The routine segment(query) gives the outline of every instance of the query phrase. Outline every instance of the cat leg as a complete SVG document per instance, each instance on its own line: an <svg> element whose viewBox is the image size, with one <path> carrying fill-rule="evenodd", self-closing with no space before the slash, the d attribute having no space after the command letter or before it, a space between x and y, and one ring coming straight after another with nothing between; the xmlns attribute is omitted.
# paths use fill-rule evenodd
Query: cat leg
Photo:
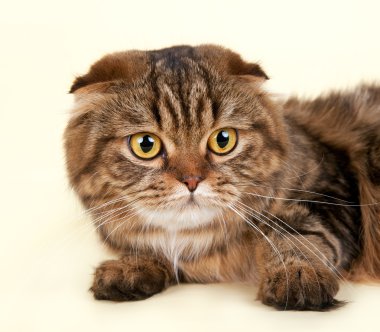
<svg viewBox="0 0 380 332"><path fill-rule="evenodd" d="M93 284L90 290L93 292L95 298L99 300L124 301L132 301L145 299L164 290L170 285L174 283L174 276L172 270L165 260L153 255L142 254L137 255L133 254L128 254L117 260L109 260L104 262L96 269Z"/></svg>
<svg viewBox="0 0 380 332"><path fill-rule="evenodd" d="M283 235L276 232L268 232L266 240L258 245L255 254L260 276L260 280L258 297L264 304L269 305L281 310L306 310L325 311L342 305L343 303L333 299L339 288L338 282L340 275L332 262L336 261L334 253L330 248L331 244L326 244L324 235L319 236L317 231L314 235L306 234L291 234Z"/></svg>

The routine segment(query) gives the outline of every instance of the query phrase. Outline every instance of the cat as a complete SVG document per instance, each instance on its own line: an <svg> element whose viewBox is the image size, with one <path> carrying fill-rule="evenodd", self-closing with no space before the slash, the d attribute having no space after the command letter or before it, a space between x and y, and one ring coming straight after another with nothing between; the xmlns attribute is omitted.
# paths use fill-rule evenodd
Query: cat
<svg viewBox="0 0 380 332"><path fill-rule="evenodd" d="M334 299L341 280L378 280L380 273L380 176L380 85L363 85L350 92L335 92L310 100L290 99L282 103L275 101L262 85L269 77L258 64L245 62L237 53L216 45L179 46L153 51L127 51L107 55L92 65L88 73L76 78L69 92L75 94L75 105L64 135L67 166L70 183L93 218L93 222L103 241L120 254L120 259L103 262L96 270L91 290L95 298L101 300L128 301L145 299L177 283L247 282L258 286L258 300L277 309L323 311L341 306L344 302Z"/></svg>

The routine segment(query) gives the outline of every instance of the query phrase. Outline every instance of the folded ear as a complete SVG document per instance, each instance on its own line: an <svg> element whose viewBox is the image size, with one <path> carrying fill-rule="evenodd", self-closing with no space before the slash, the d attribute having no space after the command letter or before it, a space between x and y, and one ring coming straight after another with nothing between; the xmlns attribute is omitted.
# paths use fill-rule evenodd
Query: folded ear
<svg viewBox="0 0 380 332"><path fill-rule="evenodd" d="M106 88L112 81L122 80L131 82L137 78L142 76L149 71L149 62L150 64L149 52L139 51L127 51L125 52L120 52L107 55L92 65L88 73L82 76L76 78L69 92L73 93L80 89L95 84L97 84L87 89L93 91L99 89L104 93ZM238 54L219 46L211 45L203 45L195 47L197 55L203 60L207 62L221 74L234 75L245 80L259 82L270 79L258 64L245 62ZM100 83L109 83L107 84L98 84Z"/></svg>
<svg viewBox="0 0 380 332"><path fill-rule="evenodd" d="M228 49L219 46L213 45L202 45L197 47L199 55L203 57L214 67L222 74L235 75L240 76L246 79L251 80L262 81L270 79L267 75L259 65L255 63L249 63L243 60L239 54L235 53Z"/></svg>
<svg viewBox="0 0 380 332"><path fill-rule="evenodd" d="M102 85L96 83L102 83L120 80L132 81L148 70L148 60L145 52L139 51L128 51L126 52L120 52L107 55L92 65L88 73L82 76L77 77L73 83L69 92L74 93L79 89L90 85L95 84L99 87Z"/></svg>

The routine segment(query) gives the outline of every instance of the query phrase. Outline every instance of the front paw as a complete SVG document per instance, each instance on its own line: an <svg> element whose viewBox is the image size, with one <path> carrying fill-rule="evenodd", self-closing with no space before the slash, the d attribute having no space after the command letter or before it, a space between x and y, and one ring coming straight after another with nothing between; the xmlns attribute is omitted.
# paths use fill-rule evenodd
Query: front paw
<svg viewBox="0 0 380 332"><path fill-rule="evenodd" d="M145 299L163 290L168 287L170 279L169 273L164 266L150 260L142 258L130 257L126 257L120 260L110 260L103 263L96 269L93 284L90 289L93 293L95 298L99 300L124 301L133 301Z"/></svg>
<svg viewBox="0 0 380 332"><path fill-rule="evenodd" d="M258 298L265 304L283 310L303 310L324 311L336 308L341 306L345 303L334 299L339 287L337 277L328 268L312 266L311 263L303 262L298 262L286 267L282 266L269 270L267 275L263 279L260 286Z"/></svg>

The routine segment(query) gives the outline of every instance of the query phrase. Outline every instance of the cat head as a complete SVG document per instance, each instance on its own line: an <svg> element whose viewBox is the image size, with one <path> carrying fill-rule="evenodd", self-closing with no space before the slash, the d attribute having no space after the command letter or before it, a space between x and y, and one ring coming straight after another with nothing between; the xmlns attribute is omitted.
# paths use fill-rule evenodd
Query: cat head
<svg viewBox="0 0 380 332"><path fill-rule="evenodd" d="M115 203L128 208L130 218L140 225L171 229L182 229L195 228L213 222L238 201L247 201L259 208L266 202L263 198L250 196L246 193L253 192L268 196L270 189L281 176L282 162L286 158L287 140L281 116L262 89L262 82L269 78L258 64L244 62L239 55L221 47L210 45L196 47L182 46L153 51L129 51L108 55L94 64L86 75L77 78L69 91L75 94L76 103L65 133L65 142L67 165L70 181L87 208L95 209L99 206L115 208Z"/></svg>

